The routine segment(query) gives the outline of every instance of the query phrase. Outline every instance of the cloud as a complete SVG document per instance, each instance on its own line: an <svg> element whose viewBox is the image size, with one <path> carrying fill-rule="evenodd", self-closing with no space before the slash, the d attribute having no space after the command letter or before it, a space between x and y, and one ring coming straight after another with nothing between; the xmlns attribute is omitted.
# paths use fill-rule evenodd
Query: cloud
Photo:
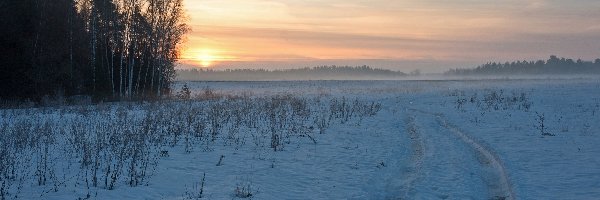
<svg viewBox="0 0 600 200"><path fill-rule="evenodd" d="M527 1L528 3L527 7L531 9L539 9L545 7L547 3L545 0L529 0Z"/></svg>
<svg viewBox="0 0 600 200"><path fill-rule="evenodd" d="M434 49L443 49L442 46L459 46L471 43L473 41L459 41L435 39L428 39L394 36L363 35L350 33L322 32L306 30L298 30L267 28L253 28L208 26L195 33L210 38L223 38L224 40L233 42L239 45L250 45L246 48L262 49L263 51L280 52L295 52L304 53L308 57L342 57L347 53L353 53L351 56L372 57L380 58L385 57L397 57L416 56L419 52L430 51ZM263 44L273 46L272 49L264 49ZM320 52L324 50L329 50L329 52ZM251 43L244 43L249 40ZM306 49L308 52L301 52Z"/></svg>
<svg viewBox="0 0 600 200"><path fill-rule="evenodd" d="M403 60L430 59L462 62L466 63L546 58L550 54L587 58L600 54L600 24L600 0L575 0L571 1L549 0L457 0L453 1L431 0L302 0L233 0L229 1L213 0L186 0L187 4L191 4L193 32L189 37L189 49L207 48L220 49L222 53L241 60L254 61L276 60L371 59Z"/></svg>

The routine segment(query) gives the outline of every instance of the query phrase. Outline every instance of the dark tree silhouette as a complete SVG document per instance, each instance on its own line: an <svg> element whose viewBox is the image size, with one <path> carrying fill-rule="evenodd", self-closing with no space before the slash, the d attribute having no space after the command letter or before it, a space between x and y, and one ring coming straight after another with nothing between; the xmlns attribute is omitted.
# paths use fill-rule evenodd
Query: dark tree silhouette
<svg viewBox="0 0 600 200"><path fill-rule="evenodd" d="M383 69L372 68L368 66L360 66L356 67L344 66L322 66L318 67L293 69L278 70L250 69L219 70L203 69L178 70L178 80L263 80L338 80L345 79L343 80L365 79L366 76L369 79L393 79L407 76L407 74L401 72Z"/></svg>
<svg viewBox="0 0 600 200"><path fill-rule="evenodd" d="M494 62L482 65L469 69L452 69L446 72L447 75L520 75L529 75L544 74L557 75L562 74L566 75L581 74L600 74L600 59L596 59L594 62L578 59L575 62L573 59L561 58L553 55L546 61L541 60L535 61L527 61L507 62L503 64Z"/></svg>
<svg viewBox="0 0 600 200"><path fill-rule="evenodd" d="M108 99L134 98L159 96L168 91L174 76L174 63L178 55L178 46L188 29L184 22L182 0L6 0L0 1L0 77L0 99L30 99L37 100L46 95L91 95L97 98Z"/></svg>

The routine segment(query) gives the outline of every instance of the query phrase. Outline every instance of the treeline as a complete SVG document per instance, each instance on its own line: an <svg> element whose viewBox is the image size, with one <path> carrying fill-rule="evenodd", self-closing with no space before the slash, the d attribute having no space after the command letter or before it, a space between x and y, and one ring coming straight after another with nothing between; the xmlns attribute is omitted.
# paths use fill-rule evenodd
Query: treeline
<svg viewBox="0 0 600 200"><path fill-rule="evenodd" d="M359 66L355 67L347 66L321 66L319 67L277 70L255 69L228 69L224 70L202 69L177 70L177 80L198 81L250 81L273 80L352 80L375 79L391 79L406 76L406 73L391 70L372 68L368 66Z"/></svg>
<svg viewBox="0 0 600 200"><path fill-rule="evenodd" d="M184 22L184 12L181 0L1 0L0 8L0 99L39 99L46 95L89 95L99 98L115 99L159 96L163 93L169 91L170 84L175 76L174 63L178 55L177 48L188 28Z"/></svg>
<svg viewBox="0 0 600 200"><path fill-rule="evenodd" d="M475 68L467 69L452 69L446 72L447 75L564 75L587 74L600 74L600 59L596 59L593 61L584 61L580 59L575 60L571 59L561 58L553 55L546 61L542 60L534 61L522 61L499 63L494 62L481 65Z"/></svg>

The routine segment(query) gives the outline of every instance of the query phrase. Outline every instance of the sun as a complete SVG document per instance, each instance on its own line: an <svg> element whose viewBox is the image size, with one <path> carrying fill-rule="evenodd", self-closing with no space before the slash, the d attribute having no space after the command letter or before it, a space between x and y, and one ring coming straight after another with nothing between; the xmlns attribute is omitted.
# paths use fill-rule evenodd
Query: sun
<svg viewBox="0 0 600 200"><path fill-rule="evenodd" d="M202 67L210 67L216 59L217 58L213 55L207 50L203 50L197 55L196 60L201 66Z"/></svg>
<svg viewBox="0 0 600 200"><path fill-rule="evenodd" d="M200 48L198 49L191 49L184 52L181 57L181 61L183 62L197 67L206 68L212 67L224 62L235 60L237 59L237 57L231 56L227 56L223 55L223 50L216 49L212 48Z"/></svg>

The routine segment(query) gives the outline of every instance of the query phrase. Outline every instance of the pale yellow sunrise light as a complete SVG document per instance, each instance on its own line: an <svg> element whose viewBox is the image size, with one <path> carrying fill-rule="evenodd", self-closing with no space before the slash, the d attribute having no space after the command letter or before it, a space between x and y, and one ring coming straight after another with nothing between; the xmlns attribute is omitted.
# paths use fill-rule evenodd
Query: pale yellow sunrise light
<svg viewBox="0 0 600 200"><path fill-rule="evenodd" d="M217 55L215 50L211 49L206 49L206 48L199 50L193 49L189 49L183 52L182 58L182 62L192 64L201 67L210 67L213 65L217 62L221 60Z"/></svg>
<svg viewBox="0 0 600 200"><path fill-rule="evenodd" d="M202 50L197 56L196 58L195 58L198 63L201 64L201 67L209 67L216 61L216 57L207 50Z"/></svg>

